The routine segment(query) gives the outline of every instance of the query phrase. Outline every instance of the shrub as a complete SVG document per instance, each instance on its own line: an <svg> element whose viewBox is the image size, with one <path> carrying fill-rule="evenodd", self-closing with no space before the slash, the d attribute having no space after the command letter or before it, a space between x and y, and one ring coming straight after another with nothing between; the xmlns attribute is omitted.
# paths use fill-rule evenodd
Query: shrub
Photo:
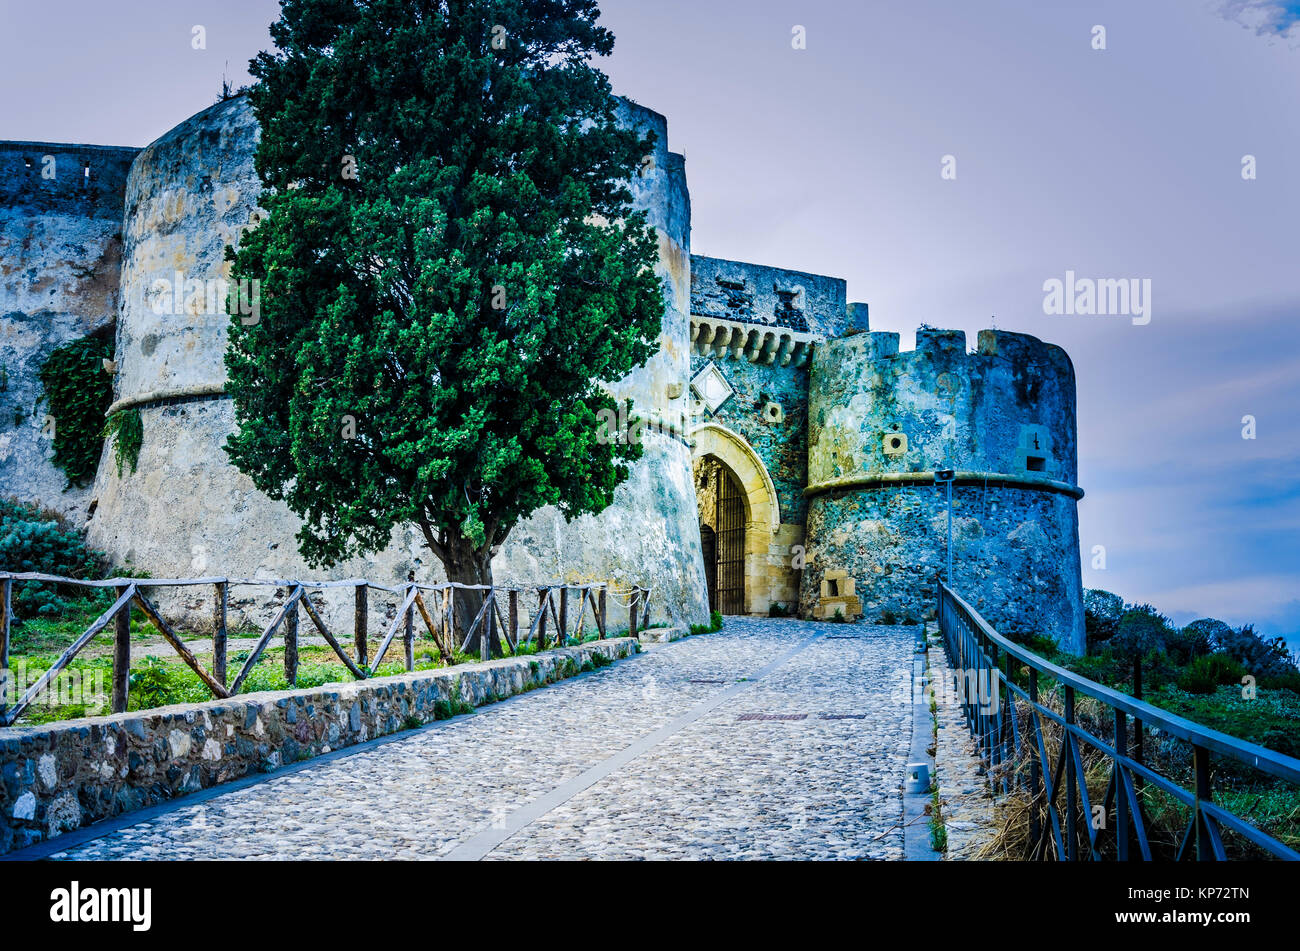
<svg viewBox="0 0 1300 951"><path fill-rule="evenodd" d="M1153 606L1144 604L1129 607L1120 618L1114 635L1108 644L1122 653L1130 656L1144 654L1153 650L1165 651L1170 636L1174 634L1169 619L1159 613Z"/></svg>
<svg viewBox="0 0 1300 951"><path fill-rule="evenodd" d="M112 380L104 368L104 361L112 357L111 341L91 335L53 350L38 373L49 412L55 421L53 462L67 475L68 487L85 485L94 478L102 450L104 415L112 401Z"/></svg>
<svg viewBox="0 0 1300 951"><path fill-rule="evenodd" d="M1107 641L1117 633L1120 619L1124 613L1124 602L1118 595L1099 589L1085 589L1084 597L1086 642L1089 650L1102 642Z"/></svg>
<svg viewBox="0 0 1300 951"><path fill-rule="evenodd" d="M1212 654L1194 659L1177 679L1178 687L1190 693L1199 694L1213 694L1220 684L1239 684L1246 672L1240 663L1224 654Z"/></svg>
<svg viewBox="0 0 1300 951"><path fill-rule="evenodd" d="M784 618L790 616L790 610L786 608L783 604L776 602L771 602L769 608L769 618Z"/></svg>
<svg viewBox="0 0 1300 951"><path fill-rule="evenodd" d="M0 499L0 570L8 572L35 572L77 578L91 578L97 576L104 559L102 555L87 547L81 535L56 513L10 499ZM38 615L49 616L66 611L69 605L65 599L85 595L82 589L59 590L50 585L27 582L16 587L14 594L14 610L20 617Z"/></svg>
<svg viewBox="0 0 1300 951"><path fill-rule="evenodd" d="M139 408L131 408L115 412L104 424L103 437L113 439L114 456L118 478L123 475L124 466L129 464L132 473L135 472L143 440L142 417Z"/></svg>
<svg viewBox="0 0 1300 951"><path fill-rule="evenodd" d="M1226 628L1218 637L1218 649L1244 666L1247 671L1261 680L1280 681L1294 681L1297 669L1291 660L1284 640L1279 637L1268 641L1255 632L1252 625L1247 625L1237 630Z"/></svg>

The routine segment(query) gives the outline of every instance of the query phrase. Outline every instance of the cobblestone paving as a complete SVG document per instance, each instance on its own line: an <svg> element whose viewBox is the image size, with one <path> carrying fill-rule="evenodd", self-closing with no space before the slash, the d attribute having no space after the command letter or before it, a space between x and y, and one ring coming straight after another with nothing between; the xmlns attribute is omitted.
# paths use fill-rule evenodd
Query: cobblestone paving
<svg viewBox="0 0 1300 951"><path fill-rule="evenodd" d="M485 830L515 828L522 808L676 720L680 729L508 836L486 854L486 858L902 858L901 784L910 738L910 707L896 696L900 670L911 670L911 629L731 618L725 631L654 647L635 659L479 711L431 729L130 825L54 857L83 859L438 858ZM699 708L734 686L734 696L700 714ZM765 677L747 680L785 656Z"/></svg>

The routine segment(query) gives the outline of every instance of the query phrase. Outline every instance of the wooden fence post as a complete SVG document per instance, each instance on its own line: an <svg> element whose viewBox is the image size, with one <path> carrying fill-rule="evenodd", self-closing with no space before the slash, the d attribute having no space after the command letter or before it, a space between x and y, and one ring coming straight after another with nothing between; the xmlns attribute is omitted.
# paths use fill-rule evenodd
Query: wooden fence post
<svg viewBox="0 0 1300 951"><path fill-rule="evenodd" d="M548 596L548 589L539 589L538 610L541 616L538 625L538 646L539 650L545 649L546 643L546 626L547 622L546 611Z"/></svg>
<svg viewBox="0 0 1300 951"><path fill-rule="evenodd" d="M355 589L354 626L354 641L357 654L357 666L363 668L367 666L368 660L367 636L368 620L368 585L364 582L360 582Z"/></svg>
<svg viewBox="0 0 1300 951"><path fill-rule="evenodd" d="M452 588L448 587L443 590L443 617L445 632L445 643L450 654L453 658L457 647L456 643L454 623L454 608L455 600Z"/></svg>
<svg viewBox="0 0 1300 951"><path fill-rule="evenodd" d="M606 586L602 586L599 592L598 599L598 621L599 635L602 640L606 637L607 609Z"/></svg>
<svg viewBox="0 0 1300 951"><path fill-rule="evenodd" d="M12 589L12 579L6 577L0 584L0 723L3 722L7 704L6 699L10 690L16 691L16 685L12 683L9 667Z"/></svg>
<svg viewBox="0 0 1300 951"><path fill-rule="evenodd" d="M629 636L634 638L637 637L638 610L638 601L640 593L640 588L633 587L629 595Z"/></svg>
<svg viewBox="0 0 1300 951"><path fill-rule="evenodd" d="M557 646L563 647L568 644L568 596L569 588L562 585L559 589L559 606L558 619Z"/></svg>
<svg viewBox="0 0 1300 951"><path fill-rule="evenodd" d="M479 631L480 641L480 660L485 661L491 660L491 647L496 628L495 609L495 604L491 603L495 597L495 588L489 588L485 594L485 616L483 622L483 628Z"/></svg>
<svg viewBox="0 0 1300 951"><path fill-rule="evenodd" d="M415 609L413 599L405 613L404 643L405 665L407 672L412 672L414 667L414 629L413 622ZM406 590L406 596L409 598L415 585L411 584Z"/></svg>
<svg viewBox="0 0 1300 951"><path fill-rule="evenodd" d="M286 680L290 687L295 687L299 660L298 652L299 616L299 608L296 599L285 618L285 648L284 663Z"/></svg>
<svg viewBox="0 0 1300 951"><path fill-rule="evenodd" d="M127 712L129 690L130 656L130 621L133 602L127 601L119 610L114 618L115 627L114 656L112 675L112 712L117 713ZM119 599L128 591L127 586L116 586L116 592Z"/></svg>
<svg viewBox="0 0 1300 951"><path fill-rule="evenodd" d="M223 686L227 686L227 626L228 582L219 582L214 585L213 621L214 630L213 645L213 671L215 679Z"/></svg>
<svg viewBox="0 0 1300 951"><path fill-rule="evenodd" d="M508 605L509 641L516 646L514 647L517 652L519 633L518 591L512 588L509 592Z"/></svg>

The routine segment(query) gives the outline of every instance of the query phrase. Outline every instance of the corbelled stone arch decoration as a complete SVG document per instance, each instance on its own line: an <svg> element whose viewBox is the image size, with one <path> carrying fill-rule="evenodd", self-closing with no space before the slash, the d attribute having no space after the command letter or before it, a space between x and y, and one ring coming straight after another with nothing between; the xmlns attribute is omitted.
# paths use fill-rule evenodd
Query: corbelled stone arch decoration
<svg viewBox="0 0 1300 951"><path fill-rule="evenodd" d="M705 423L691 431L693 459L699 460L711 457L723 465L739 485L743 496L745 515L744 559L745 563L744 578L745 583L744 606L747 613L767 614L772 598L771 567L768 563L771 547L780 526L779 503L775 487L764 463L744 437L716 423Z"/></svg>

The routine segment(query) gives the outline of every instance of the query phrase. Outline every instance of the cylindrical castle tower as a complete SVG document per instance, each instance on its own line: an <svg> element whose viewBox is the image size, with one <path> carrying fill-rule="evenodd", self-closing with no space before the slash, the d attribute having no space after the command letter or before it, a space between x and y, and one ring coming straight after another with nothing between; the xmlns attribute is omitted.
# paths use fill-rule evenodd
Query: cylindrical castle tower
<svg viewBox="0 0 1300 951"><path fill-rule="evenodd" d="M209 575L278 578L366 577L380 583L443 580L442 570L413 526L397 528L391 546L376 556L343 564L328 572L307 567L295 545L299 522L283 503L271 501L231 464L221 447L235 427L233 403L224 394L226 375L223 359L230 317L215 282L230 276L223 249L255 222L260 185L253 164L259 125L243 96L214 105L183 123L141 152L127 180L114 410L140 411L144 436L136 471L100 464L89 540L114 558L162 577ZM708 618L688 446L672 431L647 433L644 453L606 512L566 524L557 510L543 509L513 531L493 567L500 582L538 583L557 580L601 580L653 587L652 614L662 620L692 624ZM623 120L658 132L656 159L633 184L637 202L659 230L667 303L659 354L620 385L619 392L635 397L640 414L680 417L688 368L689 207L681 158L667 152L664 117L625 103ZM204 592L195 589L169 605L204 619L209 611Z"/></svg>
<svg viewBox="0 0 1300 951"><path fill-rule="evenodd" d="M921 328L914 351L899 352L897 333L866 333L828 341L815 351L810 381L807 558L801 589L801 614L825 616L831 607L859 603L868 620L907 622L933 616L939 580L946 570L948 513L944 488L935 482L936 470L953 469L952 585L1005 634L1050 636L1066 649L1082 652L1085 643L1078 535L1074 368L1064 350L1028 335L988 330L979 332L977 352L967 353L965 332Z"/></svg>

